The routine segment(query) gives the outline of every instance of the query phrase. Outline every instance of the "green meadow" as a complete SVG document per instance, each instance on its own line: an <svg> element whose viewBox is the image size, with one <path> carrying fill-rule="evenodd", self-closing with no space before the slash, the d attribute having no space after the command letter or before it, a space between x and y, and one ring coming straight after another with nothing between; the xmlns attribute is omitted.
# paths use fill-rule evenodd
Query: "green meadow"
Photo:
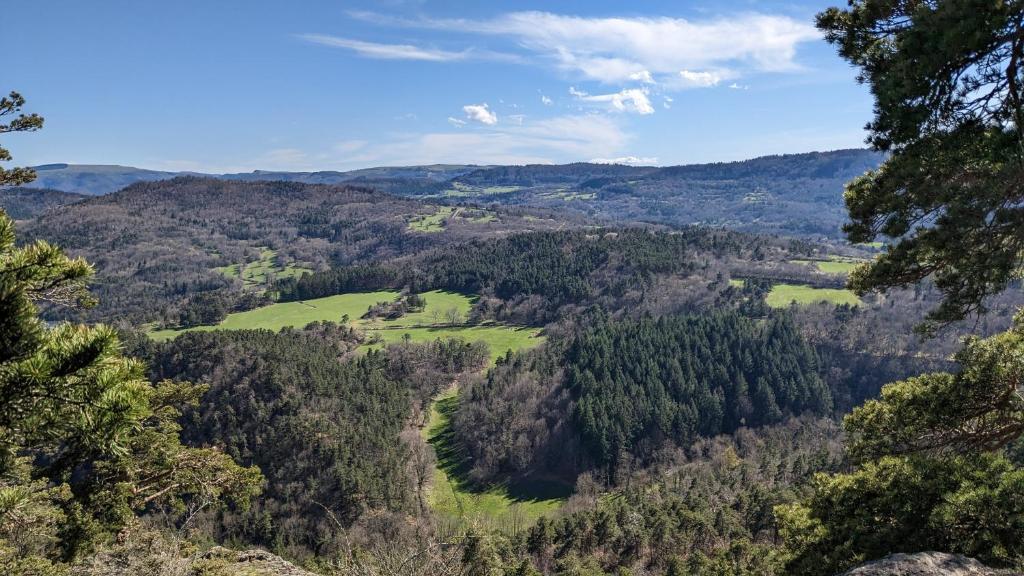
<svg viewBox="0 0 1024 576"><path fill-rule="evenodd" d="M294 277L310 270L305 267L293 264L283 267L278 265L276 251L268 248L262 248L258 261L242 264L236 264L215 268L214 270L230 278L240 278L245 286L249 288L265 288L269 283L271 277L277 279Z"/></svg>
<svg viewBox="0 0 1024 576"><path fill-rule="evenodd" d="M784 284L775 284L766 297L766 303L770 306L776 308L784 308L795 302L800 305L821 302L829 302L835 304L845 304L856 305L861 304L860 299L848 289L818 288L804 285Z"/></svg>
<svg viewBox="0 0 1024 576"><path fill-rule="evenodd" d="M813 265L820 271L828 274L845 275L865 261L859 259L832 255L825 260L794 259L789 261L794 264Z"/></svg>
<svg viewBox="0 0 1024 576"><path fill-rule="evenodd" d="M427 501L432 509L450 529L459 529L468 526L481 526L510 533L519 532L534 524L538 518L554 513L563 505L572 487L555 482L528 481L492 486L482 489L473 486L465 479L469 464L460 450L449 422L458 405L458 390L452 387L437 397L432 405L428 423L423 430L424 438L434 449L438 461Z"/></svg>
<svg viewBox="0 0 1024 576"><path fill-rule="evenodd" d="M399 327L367 330L367 335L372 338L379 337L380 341L366 345L371 348L378 348L384 345L402 341L407 335L412 342L427 342L442 338L458 337L468 341L485 341L489 346L492 363L509 350L515 351L534 346L543 341L543 337L539 336L540 329L535 328L519 327L496 324L475 325L408 327Z"/></svg>
<svg viewBox="0 0 1024 576"><path fill-rule="evenodd" d="M392 301L399 296L397 291L381 291L378 292L345 294L305 301L278 303L248 311L230 314L220 324L208 326L200 326L184 329L159 330L150 333L150 337L156 340L166 340L185 332L196 331L258 329L277 331L285 327L301 327L311 322L328 320L338 322L347 314L351 320L356 320L366 312L368 307L383 301Z"/></svg>
<svg viewBox="0 0 1024 576"><path fill-rule="evenodd" d="M409 222L408 229L412 231L425 232L430 233L443 231L445 228L445 221L455 212L455 208L447 206L440 206L434 214L414 216Z"/></svg>

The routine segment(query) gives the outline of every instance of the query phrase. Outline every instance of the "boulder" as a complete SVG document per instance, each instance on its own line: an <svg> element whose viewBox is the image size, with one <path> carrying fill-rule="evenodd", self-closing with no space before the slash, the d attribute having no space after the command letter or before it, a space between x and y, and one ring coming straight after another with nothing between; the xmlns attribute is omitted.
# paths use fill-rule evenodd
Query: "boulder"
<svg viewBox="0 0 1024 576"><path fill-rule="evenodd" d="M866 563L845 572L841 576L998 576L1008 576L1014 574L1021 574L1020 572L1001 570L990 568L973 559L964 556L938 552L922 552L913 554L893 554L882 559Z"/></svg>

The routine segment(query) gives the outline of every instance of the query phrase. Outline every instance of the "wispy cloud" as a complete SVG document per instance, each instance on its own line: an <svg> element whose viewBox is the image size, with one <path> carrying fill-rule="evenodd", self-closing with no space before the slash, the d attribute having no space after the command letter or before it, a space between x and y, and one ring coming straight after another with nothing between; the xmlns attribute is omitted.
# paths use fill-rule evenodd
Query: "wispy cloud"
<svg viewBox="0 0 1024 576"><path fill-rule="evenodd" d="M463 111L468 119L487 125L494 125L498 123L498 119L496 113L490 110L487 103L481 104L473 104L463 106Z"/></svg>
<svg viewBox="0 0 1024 576"><path fill-rule="evenodd" d="M590 79L608 83L619 83L631 80L658 82L660 76L672 81L682 71L697 73L715 71L738 75L745 72L781 72L801 69L795 59L798 45L821 38L819 32L810 24L786 16L746 13L698 21L681 18L594 18L530 11L509 13L489 20L449 19L402 19L364 12L351 13L353 17L383 25L419 28L511 38L524 48L563 69L574 71Z"/></svg>
<svg viewBox="0 0 1024 576"><path fill-rule="evenodd" d="M473 60L520 62L521 58L517 55L478 49L471 47L458 51L454 51L408 44L377 43L330 35L313 33L297 35L301 39L314 44L350 50L363 57L381 59L438 62L453 62Z"/></svg>
<svg viewBox="0 0 1024 576"><path fill-rule="evenodd" d="M473 131L433 132L414 134L398 134L383 138L355 155L345 159L346 165L354 167L381 165L410 165L440 163L504 164L553 163L566 163L591 158L614 158L622 155L631 138L614 119L603 115L583 114L534 120L524 119L521 126L513 123L485 126Z"/></svg>
<svg viewBox="0 0 1024 576"><path fill-rule="evenodd" d="M359 55L371 58L405 60L433 61L438 62L465 60L470 56L471 52L467 50L457 52L421 47L405 44L390 44L376 43L322 34L303 34L299 37L312 43L355 51Z"/></svg>

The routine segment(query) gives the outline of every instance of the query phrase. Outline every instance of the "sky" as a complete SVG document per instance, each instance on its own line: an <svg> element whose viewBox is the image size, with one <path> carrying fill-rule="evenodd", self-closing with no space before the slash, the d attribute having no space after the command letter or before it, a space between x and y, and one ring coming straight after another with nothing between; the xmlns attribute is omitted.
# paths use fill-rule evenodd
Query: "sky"
<svg viewBox="0 0 1024 576"><path fill-rule="evenodd" d="M510 2L282 0L5 0L0 91L18 90L47 121L42 132L3 136L18 165L57 163L120 164L161 170L215 172L342 170L384 165L561 163L587 161L666 165L738 160L762 155L862 147L872 104L869 92L813 27L814 15L836 2L728 0Z"/></svg>

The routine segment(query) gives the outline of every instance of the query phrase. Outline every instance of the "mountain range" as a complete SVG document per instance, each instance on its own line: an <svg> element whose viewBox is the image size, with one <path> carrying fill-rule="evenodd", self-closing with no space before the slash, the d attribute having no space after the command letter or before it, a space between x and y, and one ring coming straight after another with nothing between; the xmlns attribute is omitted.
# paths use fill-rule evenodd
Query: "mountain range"
<svg viewBox="0 0 1024 576"><path fill-rule="evenodd" d="M839 239L846 214L842 198L843 186L849 180L879 165L884 156L864 148L760 157L746 161L661 167L587 163L509 166L440 165L369 168L344 172L334 171L302 172L261 171L229 174L206 174L158 171L115 165L50 164L36 167L38 178L30 186L84 195L105 195L137 182L162 181L185 175L236 181L284 181L308 184L348 184L399 196L422 198L447 203L466 203L483 206L523 206L553 209L611 223L648 222L677 226L702 225L762 233Z"/></svg>

